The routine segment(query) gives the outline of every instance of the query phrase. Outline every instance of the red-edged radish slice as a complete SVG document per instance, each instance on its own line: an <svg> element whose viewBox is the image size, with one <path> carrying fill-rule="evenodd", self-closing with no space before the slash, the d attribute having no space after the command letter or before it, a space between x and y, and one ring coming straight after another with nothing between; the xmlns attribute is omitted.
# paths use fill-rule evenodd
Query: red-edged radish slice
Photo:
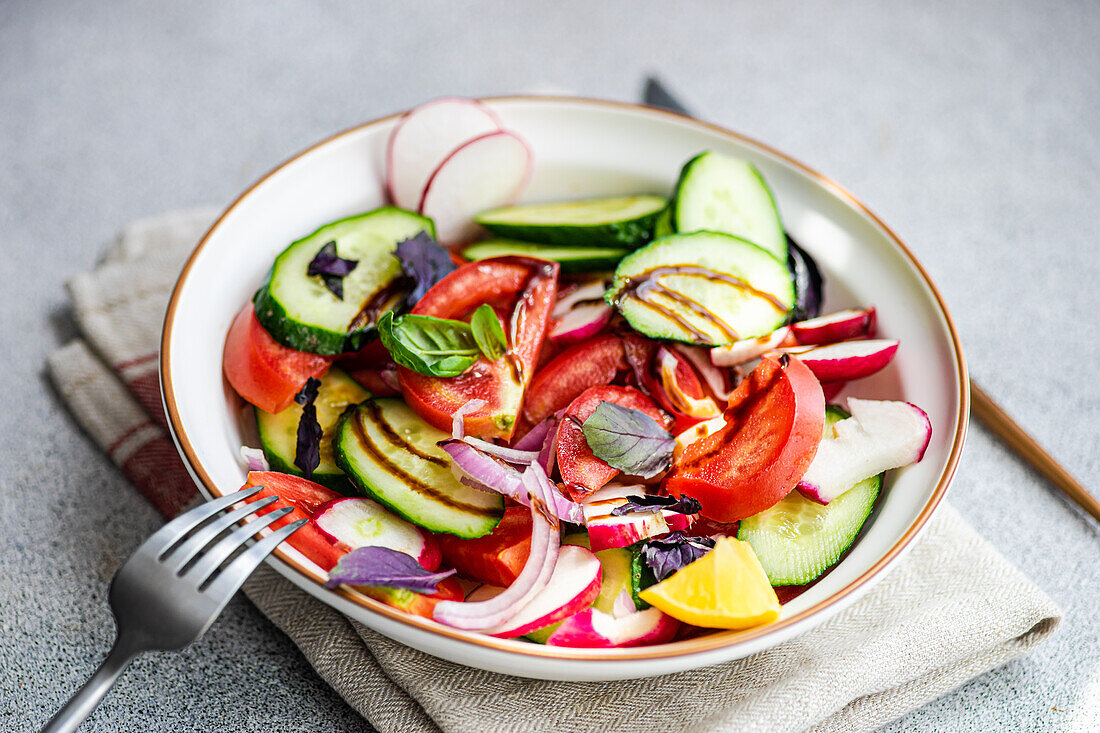
<svg viewBox="0 0 1100 733"><path fill-rule="evenodd" d="M435 571L440 565L442 557L440 547L432 534L403 520L372 500L360 497L337 498L320 506L312 518L319 530L335 544L345 546L349 549L371 546L386 547L409 555L417 560L426 570Z"/></svg>
<svg viewBox="0 0 1100 733"><path fill-rule="evenodd" d="M859 482L884 471L920 461L930 441L932 429L927 413L908 402L867 400L849 398L847 402L851 417L835 423L836 438L822 439L812 462L796 487L806 496L823 504L828 504Z"/></svg>
<svg viewBox="0 0 1100 733"><path fill-rule="evenodd" d="M508 204L522 189L528 178L531 166L531 153L526 143L516 135L508 131L497 131L468 141L455 150L435 169L425 186L419 209L422 214L433 219L439 240L448 244L471 240L479 230L472 216L484 210Z"/></svg>
<svg viewBox="0 0 1100 733"><path fill-rule="evenodd" d="M695 521L695 515L687 515L669 510L633 512L620 516L613 515L611 511L627 502L627 496L641 496L648 493L643 485L608 484L587 497L582 505L592 550L596 552L606 549L624 547L641 540L658 536L674 531L684 531Z"/></svg>
<svg viewBox="0 0 1100 733"><path fill-rule="evenodd" d="M832 381L830 382L822 382L821 384L825 400L827 403L834 400L848 383L845 381Z"/></svg>
<svg viewBox="0 0 1100 733"><path fill-rule="evenodd" d="M403 208L415 211L419 208L424 189L429 178L443 160L462 144L472 139L502 129L499 120L489 108L477 100L452 97L444 97L420 105L404 115L397 123L388 141L386 157L386 185L393 203Z"/></svg>
<svg viewBox="0 0 1100 733"><path fill-rule="evenodd" d="M504 639L518 637L557 622L581 610L595 599L601 589L602 575L600 562L594 553L583 547L566 544L559 549L558 560L548 584L508 621L498 627L489 629L484 632Z"/></svg>
<svg viewBox="0 0 1100 733"><path fill-rule="evenodd" d="M573 343L587 339L599 333L609 322L613 312L611 306L602 301L597 303L583 303L574 307L559 320L555 322L549 334L551 339L563 345Z"/></svg>
<svg viewBox="0 0 1100 733"><path fill-rule="evenodd" d="M673 344L672 348L689 360L706 382L708 386L717 398L723 402L729 399L735 386L735 382L730 371L724 368L716 367L710 359L709 350L705 348L688 346L684 344Z"/></svg>
<svg viewBox="0 0 1100 733"><path fill-rule="evenodd" d="M608 281L602 278L597 278L559 291L557 300L552 311L553 318L558 319L564 318L577 304L587 301L602 301L608 285Z"/></svg>
<svg viewBox="0 0 1100 733"><path fill-rule="evenodd" d="M895 340L879 339L866 339L839 343L816 347L803 351L799 349L782 349L786 352L798 355L799 360L803 362L821 382L850 381L866 377L884 368L891 360L898 348L899 342Z"/></svg>
<svg viewBox="0 0 1100 733"><path fill-rule="evenodd" d="M587 608L568 618L551 634L545 643L550 646L585 648L611 648L657 644L671 641L680 627L680 622L656 608L653 607L620 617L616 617L593 608Z"/></svg>
<svg viewBox="0 0 1100 733"><path fill-rule="evenodd" d="M799 344L808 345L828 344L873 335L875 320L875 310L873 306L863 310L850 309L795 323L790 326L792 334Z"/></svg>
<svg viewBox="0 0 1100 733"><path fill-rule="evenodd" d="M728 367L736 366L757 358L784 345L791 333L789 326L783 326L773 332L760 337L740 340L728 345L715 347L710 352L711 361L715 366Z"/></svg>

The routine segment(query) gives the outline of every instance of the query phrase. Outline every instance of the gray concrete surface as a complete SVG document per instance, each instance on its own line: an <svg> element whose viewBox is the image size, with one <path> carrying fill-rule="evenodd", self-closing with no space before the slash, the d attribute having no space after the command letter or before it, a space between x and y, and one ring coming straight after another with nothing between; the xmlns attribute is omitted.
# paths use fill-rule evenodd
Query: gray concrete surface
<svg viewBox="0 0 1100 733"><path fill-rule="evenodd" d="M104 594L113 568L158 521L62 411L41 374L44 356L71 334L62 282L92 265L103 244L128 220L180 206L224 202L285 156L340 128L442 94L494 94L550 84L595 96L633 100L645 72L657 69L698 113L764 140L808 162L853 190L908 241L942 288L961 330L974 375L1079 477L1099 492L1100 379L1097 375L1100 260L1095 216L1100 199L1100 3L1080 2L703 2L657 3L563 0L545 4L450 2L82 3L0 1L0 374L7 403L0 420L0 730L27 730L39 726L101 659L113 629ZM894 724L892 730L1094 730L1100 728L1100 532L976 426L951 493L952 502L992 543L1065 606L1068 618L1059 636L1033 654L978 679ZM369 728L318 679L287 640L244 600L236 600L203 640L183 654L146 657L129 670L88 727L95 730L365 730Z"/></svg>

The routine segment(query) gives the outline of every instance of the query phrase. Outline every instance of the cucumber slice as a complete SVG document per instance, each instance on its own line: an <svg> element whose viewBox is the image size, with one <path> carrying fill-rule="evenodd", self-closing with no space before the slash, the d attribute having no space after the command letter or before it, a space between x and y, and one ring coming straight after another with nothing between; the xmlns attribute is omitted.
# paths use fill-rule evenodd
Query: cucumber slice
<svg viewBox="0 0 1100 733"><path fill-rule="evenodd" d="M634 548L631 559L631 594L637 609L644 610L651 605L640 597L640 592L646 588L656 584L656 579L650 567L643 561L640 548Z"/></svg>
<svg viewBox="0 0 1100 733"><path fill-rule="evenodd" d="M629 255L620 262L606 299L621 312L635 329L649 336L705 345L720 345L769 333L784 323L795 296L791 275L785 264L751 242L726 234L714 232L694 232L664 237Z"/></svg>
<svg viewBox="0 0 1100 733"><path fill-rule="evenodd" d="M601 198L542 204L532 204L509 206L486 211L474 218L479 224L500 236L526 241L560 245L597 245L637 247L651 240L655 221L668 202L663 197L648 195Z"/></svg>
<svg viewBox="0 0 1100 733"><path fill-rule="evenodd" d="M356 487L406 520L432 531L448 533L464 538L481 537L491 532L503 515L504 498L497 494L476 490L460 483L450 471L450 458L436 443L451 436L423 422L400 398L372 398L346 413L338 427L333 446L336 462Z"/></svg>
<svg viewBox="0 0 1100 733"><path fill-rule="evenodd" d="M741 521L737 538L750 543L773 586L806 584L816 579L836 563L855 540L873 508L882 485L884 473L858 483L828 505L819 504L794 491L771 508ZM825 437L835 436L834 423L849 416L843 409L830 405L826 412Z"/></svg>
<svg viewBox="0 0 1100 733"><path fill-rule="evenodd" d="M656 239L675 233L672 221L672 208L671 205L659 214L654 226L653 238Z"/></svg>
<svg viewBox="0 0 1100 733"><path fill-rule="evenodd" d="M431 219L394 207L383 207L365 214L333 222L294 242L276 257L267 282L254 296L256 314L262 326L279 342L297 350L330 355L358 349L364 344L382 314L400 305L406 293L400 263L393 253L397 243L424 231L434 237L435 230ZM358 265L343 280L343 300L339 299L325 287L320 277L307 275L309 264L324 245L334 240L339 257L358 261Z"/></svg>
<svg viewBox="0 0 1100 733"><path fill-rule="evenodd" d="M688 161L683 167L675 191L672 207L672 225L676 232L688 232L706 230L723 232L751 241L771 253L781 261L786 262L787 248L785 233L773 195L759 171L749 162L714 152L705 152Z"/></svg>
<svg viewBox="0 0 1100 733"><path fill-rule="evenodd" d="M310 479L345 494L349 487L343 471L336 465L333 454L332 440L337 422L347 406L360 403L372 396L340 369L332 368L322 378L315 404L318 422L323 432L320 447L320 462ZM297 431L303 408L295 402L278 413L271 413L255 408L255 414L262 448L271 470L301 476L303 472L294 464L297 448Z"/></svg>
<svg viewBox="0 0 1100 733"><path fill-rule="evenodd" d="M460 252L463 257L470 260L478 260L496 256L515 255L535 257L559 262L562 271L567 273L580 272L607 271L612 270L622 258L630 252L628 248L571 246L557 246L503 239L491 239L468 246Z"/></svg>

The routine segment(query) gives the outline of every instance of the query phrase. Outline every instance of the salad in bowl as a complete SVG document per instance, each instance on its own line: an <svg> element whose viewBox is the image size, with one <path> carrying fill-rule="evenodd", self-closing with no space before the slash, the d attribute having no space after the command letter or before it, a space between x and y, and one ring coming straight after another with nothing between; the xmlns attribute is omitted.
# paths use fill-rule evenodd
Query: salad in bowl
<svg viewBox="0 0 1100 733"><path fill-rule="evenodd" d="M540 168L536 149L490 107L473 100L443 99L416 108L391 126L384 155L384 204L286 235L265 279L232 319L220 358L225 380L245 405L240 430L247 485L265 487L252 500L274 495L294 510L277 524L309 520L287 543L322 572L323 584L454 630L544 647L617 649L674 643L716 632L766 626L780 618L783 605L823 578L850 552L879 502L887 475L921 461L935 428L924 410L897 395L862 395L860 384L905 355L905 345L878 324L874 302L823 313L830 286L813 256L789 235L781 213L784 204L755 163L721 150L699 150L668 172L673 187L514 203Z"/></svg>

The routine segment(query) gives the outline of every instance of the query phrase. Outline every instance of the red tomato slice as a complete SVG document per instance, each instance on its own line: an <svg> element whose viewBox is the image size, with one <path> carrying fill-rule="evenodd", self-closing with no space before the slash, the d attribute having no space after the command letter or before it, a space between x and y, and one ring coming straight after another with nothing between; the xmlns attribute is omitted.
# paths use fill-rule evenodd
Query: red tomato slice
<svg viewBox="0 0 1100 733"><path fill-rule="evenodd" d="M669 412L674 418L672 433L677 435L697 424L718 416L722 411L718 404L709 394L695 368L685 357L674 350L662 346L657 351L646 375L646 385L649 392L663 409Z"/></svg>
<svg viewBox="0 0 1100 733"><path fill-rule="evenodd" d="M510 586L522 571L530 553L532 526L530 508L519 506L508 506L500 522L489 535L474 539L462 539L444 533L437 536L446 566L455 568L462 577L502 587Z"/></svg>
<svg viewBox="0 0 1100 733"><path fill-rule="evenodd" d="M613 402L622 406L641 411L653 418L667 430L672 420L656 406L646 395L636 388L610 385L588 388L567 407L564 419L560 423L556 438L556 456L566 491L577 501L603 486L621 472L595 456L589 447L580 425L596 410L601 401Z"/></svg>
<svg viewBox="0 0 1100 733"><path fill-rule="evenodd" d="M556 296L559 267L557 263L532 258L508 256L471 262L450 273L430 289L410 312L416 314L464 321L480 304L487 303L509 315L503 320L510 343L510 353L503 358L491 363L483 357L462 375L452 378L438 378L420 375L402 367L397 368L402 392L409 407L428 423L450 433L453 414L469 400L485 399L485 406L465 417L465 430L478 437L510 439L515 432L525 392L532 376Z"/></svg>
<svg viewBox="0 0 1100 733"><path fill-rule="evenodd" d="M406 589L369 586L353 586L359 591L368 596L407 613L427 618L432 618L435 606L441 600L463 601L465 597L460 583L452 576L437 584L435 593L429 594L424 594Z"/></svg>
<svg viewBox="0 0 1100 733"><path fill-rule="evenodd" d="M273 530L300 519L310 520L285 541L324 570L331 570L347 551L331 542L325 534L312 523L312 516L320 505L342 496L332 490L303 478L276 472L250 472L243 487L264 486L262 490L248 499L249 503L270 496L278 496L279 500L257 512L261 516L282 507L290 507L294 510L270 525Z"/></svg>
<svg viewBox="0 0 1100 733"><path fill-rule="evenodd" d="M531 383L524 405L524 417L531 426L536 425L547 417L566 407L586 389L592 386L610 383L620 371L628 369L622 340L614 335L602 335L570 347L559 354L536 374Z"/></svg>
<svg viewBox="0 0 1100 733"><path fill-rule="evenodd" d="M275 413L287 408L309 377L321 377L329 368L332 358L291 349L275 341L263 328L255 316L253 305L250 301L236 316L228 332L223 353L223 371L230 384L243 399L265 411Z"/></svg>
<svg viewBox="0 0 1100 733"><path fill-rule="evenodd" d="M823 431L825 402L820 384L807 367L795 358L766 356L761 363L735 390L724 413L727 425L715 433L689 444L674 464L664 485L672 495L691 495L702 503L702 516L721 522L730 522L754 515L772 506L789 492L805 472L814 456Z"/></svg>

